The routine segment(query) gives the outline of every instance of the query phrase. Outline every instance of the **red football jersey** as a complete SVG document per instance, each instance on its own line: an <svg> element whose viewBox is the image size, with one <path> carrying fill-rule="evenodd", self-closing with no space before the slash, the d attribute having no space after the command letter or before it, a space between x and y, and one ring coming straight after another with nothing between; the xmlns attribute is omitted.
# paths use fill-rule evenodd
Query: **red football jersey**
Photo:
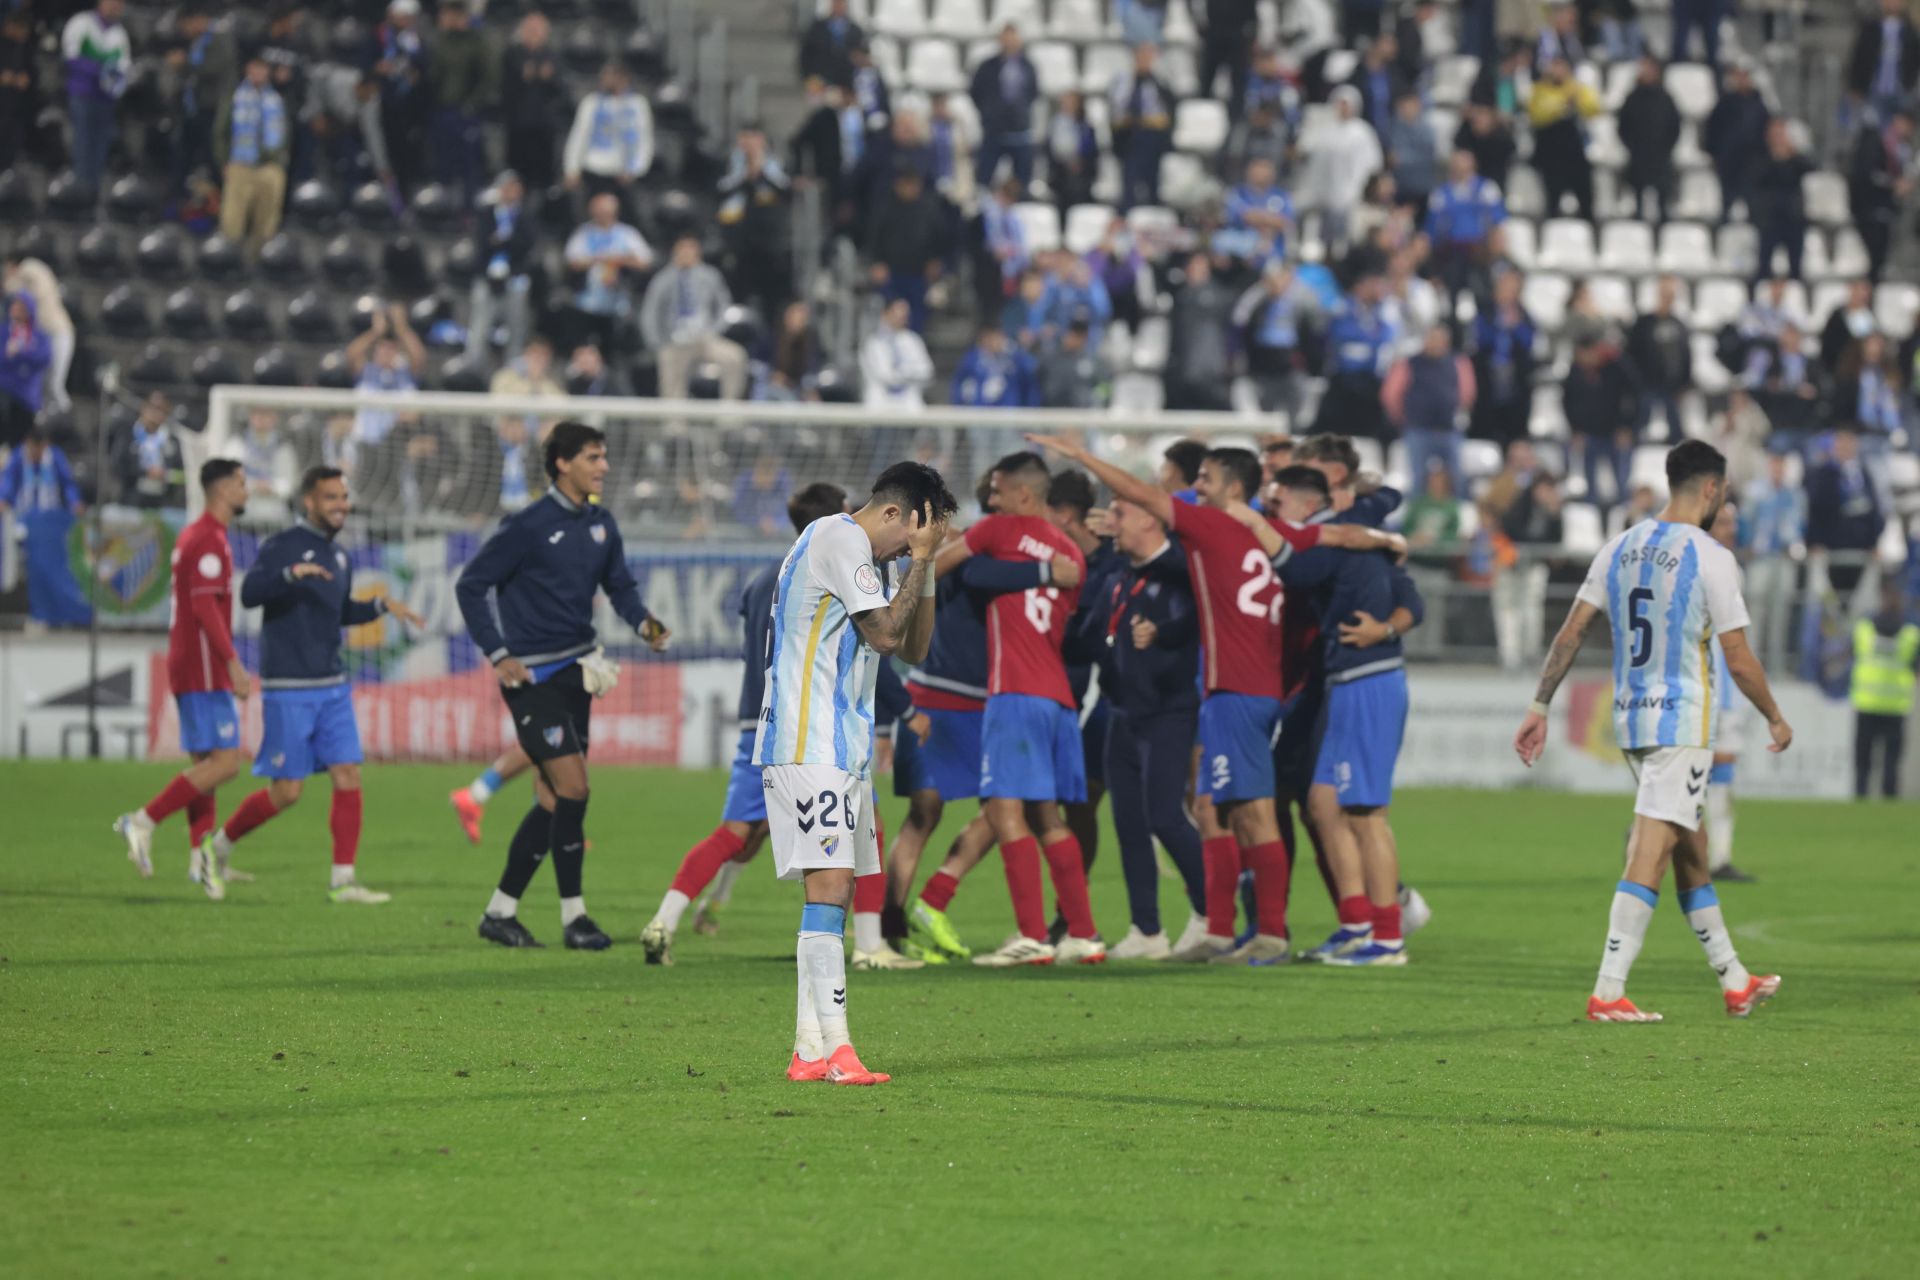
<svg viewBox="0 0 1920 1280"><path fill-rule="evenodd" d="M233 687L228 664L236 656L231 635L232 603L232 558L225 526L207 514L184 527L172 553L172 615L169 634L168 674L173 694L229 690Z"/></svg>
<svg viewBox="0 0 1920 1280"><path fill-rule="evenodd" d="M1253 534L1221 510L1174 501L1173 531L1185 548L1201 624L1205 692L1231 692L1278 699L1285 693L1282 676L1285 659L1280 617L1284 597L1269 558ZM1296 551L1319 544L1318 526L1275 525Z"/></svg>
<svg viewBox="0 0 1920 1280"><path fill-rule="evenodd" d="M1048 586L995 596L988 608L989 694L1024 694L1048 698L1072 710L1076 706L1060 651L1068 621L1077 606L1080 588ZM1078 563L1084 580L1085 560L1076 543L1042 516L991 515L967 529L965 539L970 552L1002 560L1050 560L1062 555Z"/></svg>

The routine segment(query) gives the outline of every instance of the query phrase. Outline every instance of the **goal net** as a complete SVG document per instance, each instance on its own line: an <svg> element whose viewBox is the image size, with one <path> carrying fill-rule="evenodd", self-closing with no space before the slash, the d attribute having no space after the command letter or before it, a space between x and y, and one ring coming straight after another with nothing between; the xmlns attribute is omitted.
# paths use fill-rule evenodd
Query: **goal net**
<svg viewBox="0 0 1920 1280"><path fill-rule="evenodd" d="M364 743L369 759L476 760L491 758L513 740L490 670L466 633L452 591L457 575L502 517L545 493L541 433L555 421L576 417L607 432L611 465L604 502L617 515L646 605L674 632L669 654L648 654L601 601L598 627L625 671L619 688L594 709L595 760L708 768L732 757L742 665L739 596L750 577L782 556L794 537L784 509L788 496L816 480L833 482L858 497L890 462L912 457L938 466L971 515L975 483L994 459L1023 446L1023 430L1073 434L1102 454L1147 475L1168 443L1187 435L1222 444L1255 445L1267 424L1223 415L1165 414L1141 421L1062 411L996 412L942 408L880 415L856 406L594 398L554 399L447 393L388 394L222 386L212 393L208 430L192 444L188 475L211 455L243 460L254 495L232 536L237 573L244 573L262 540L297 515L297 477L311 464L338 465L347 472L355 510L342 537L354 565L356 595L399 595L427 620L422 633L387 619L348 631L345 641ZM159 756L177 750L162 654L153 659L149 750ZM258 611L241 611L234 620L241 655L252 667L257 656Z"/></svg>

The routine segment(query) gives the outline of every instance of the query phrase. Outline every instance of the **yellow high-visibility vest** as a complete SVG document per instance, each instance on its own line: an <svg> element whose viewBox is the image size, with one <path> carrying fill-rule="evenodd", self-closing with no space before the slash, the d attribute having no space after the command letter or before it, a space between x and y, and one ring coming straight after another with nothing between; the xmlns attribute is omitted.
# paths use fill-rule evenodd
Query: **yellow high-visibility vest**
<svg viewBox="0 0 1920 1280"><path fill-rule="evenodd" d="M1871 620L1863 619L1856 624L1853 636L1853 663L1851 683L1851 700L1856 711L1871 714L1905 716L1913 709L1915 696L1915 661L1920 652L1920 625L1905 624L1892 637L1881 635Z"/></svg>

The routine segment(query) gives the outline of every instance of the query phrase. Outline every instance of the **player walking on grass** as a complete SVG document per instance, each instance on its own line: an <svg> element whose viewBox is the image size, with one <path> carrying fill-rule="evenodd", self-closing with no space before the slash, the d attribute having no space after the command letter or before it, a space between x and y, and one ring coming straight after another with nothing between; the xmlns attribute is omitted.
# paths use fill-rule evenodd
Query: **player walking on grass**
<svg viewBox="0 0 1920 1280"><path fill-rule="evenodd" d="M224 862L204 863L203 843L216 824L214 790L237 775L246 761L237 701L250 695L249 678L232 640L232 558L227 531L233 520L244 513L248 488L243 464L223 457L206 462L198 473L206 509L182 530L172 556L172 602L167 663L168 680L176 704L181 746L192 762L148 804L115 820L114 829L126 842L128 858L144 879L152 876L151 847L156 824L183 808L187 814L191 847L189 875L213 901L222 899L227 881L252 879Z"/></svg>
<svg viewBox="0 0 1920 1280"><path fill-rule="evenodd" d="M1118 498L1139 505L1167 526L1186 551L1201 627L1204 691L1198 722L1202 759L1198 788L1209 795L1220 818L1211 828L1203 826L1208 933L1170 956L1175 960L1261 964L1285 963L1290 954L1286 921L1289 862L1277 821L1272 741L1279 717L1283 684L1280 618L1283 600L1268 554L1250 531L1224 511L1229 502L1246 503L1259 489L1259 461L1250 450L1228 448L1208 451L1195 480L1200 505L1186 503L1065 441L1032 435L1033 442L1089 468ZM1371 549L1393 545L1392 537L1348 524L1283 527L1282 534L1297 551L1319 546ZM1234 947L1235 896L1243 863L1254 875L1258 917L1254 937Z"/></svg>
<svg viewBox="0 0 1920 1280"><path fill-rule="evenodd" d="M866 1069L849 1041L844 933L856 876L880 873L870 777L878 664L896 654L911 664L925 660L934 625L932 556L957 505L936 471L918 463L901 462L883 472L859 512L826 516L806 526L780 566L772 609L771 655L752 762L761 766L773 854L778 878L803 882L804 902L796 949L797 1001L795 1040L788 1079L853 1085L883 1084L889 1077ZM909 554L912 564L890 600L879 565Z"/></svg>
<svg viewBox="0 0 1920 1280"><path fill-rule="evenodd" d="M1544 663L1537 694L1515 737L1515 750L1527 766L1537 762L1547 745L1547 708L1596 618L1605 613L1611 625L1615 734L1638 785L1625 873L1614 897L1598 979L1586 1010L1589 1021L1658 1022L1662 1015L1639 1010L1624 994L1629 971L1641 947L1670 861L1683 912L1719 979L1728 1014L1743 1018L1778 991L1780 976L1752 976L1737 957L1711 881L1702 823L1715 737L1712 641L1718 638L1731 678L1767 723L1772 753L1787 750L1793 733L1772 696L1764 669L1747 642L1749 620L1733 555L1707 533L1727 496L1726 459L1706 442L1687 440L1667 453L1668 504L1659 514L1611 538L1597 556Z"/></svg>
<svg viewBox="0 0 1920 1280"><path fill-rule="evenodd" d="M666 649L670 633L647 611L625 557L623 540L612 516L597 504L608 470L604 433L575 420L555 425L545 446L545 469L552 485L545 497L506 519L462 571L454 592L470 635L492 664L521 746L538 768L535 800L510 842L505 870L479 924L480 937L511 948L541 946L517 917L517 904L551 851L568 949L605 950L612 941L587 915L583 897L584 821L589 796L587 762L592 698L612 690L618 670L599 650L593 620L594 597L603 588L615 612L656 652Z"/></svg>
<svg viewBox="0 0 1920 1280"><path fill-rule="evenodd" d="M995 596L988 610L988 697L982 723L980 786L984 812L999 844L1019 932L997 951L973 958L976 964L991 967L1055 963L1098 963L1106 957L1092 914L1081 847L1062 817L1059 805L1084 802L1087 792L1078 712L1061 651L1068 619L1076 608L1086 562L1077 545L1048 518L1049 472L1039 455L1025 451L1004 458L994 465L991 481L997 510L940 553L942 572L962 572L969 556L1049 564L1050 584ZM1057 948L1049 943L1040 867L1043 852L1068 933Z"/></svg>
<svg viewBox="0 0 1920 1280"><path fill-rule="evenodd" d="M504 785L532 767L532 759L517 744L504 751L467 786L450 793L449 800L468 842L477 845L482 841L482 820L486 806Z"/></svg>
<svg viewBox="0 0 1920 1280"><path fill-rule="evenodd" d="M368 624L388 614L419 627L423 620L403 603L393 599L357 600L352 597L352 561L335 542L352 504L341 470L319 465L305 472L301 485L302 516L292 528L266 539L242 583L242 605L263 610L260 638L263 734L252 772L270 783L241 802L224 826L205 841L201 865L226 866L235 842L299 801L307 778L321 770L330 774L332 859L329 896L335 903L381 904L391 896L359 885L355 873L363 815L360 769L363 757L342 652L341 627Z"/></svg>

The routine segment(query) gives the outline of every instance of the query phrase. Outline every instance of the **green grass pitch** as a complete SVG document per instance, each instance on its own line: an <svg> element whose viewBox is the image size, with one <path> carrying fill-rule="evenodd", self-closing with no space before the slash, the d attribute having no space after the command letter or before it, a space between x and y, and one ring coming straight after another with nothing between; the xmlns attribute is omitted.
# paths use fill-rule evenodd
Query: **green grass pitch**
<svg viewBox="0 0 1920 1280"><path fill-rule="evenodd" d="M788 1085L797 893L761 862L746 872L718 939L683 933L675 969L647 969L635 940L686 845L712 827L724 778L608 768L595 775L587 899L618 945L606 955L495 950L472 932L527 791L519 783L494 802L482 849L460 840L443 796L469 769L370 767L363 879L396 895L385 908L326 903L326 783L241 850L260 880L211 905L185 879L184 828L164 827L151 883L136 879L108 825L165 780L158 765L0 766L0 1276L850 1275L1893 1276L1920 1274L1920 1018L1916 1000L1920 854L1913 808L1744 803L1740 859L1763 879L1722 894L1744 960L1787 977L1781 997L1747 1023L1732 1022L1668 892L1634 976L1633 995L1670 1019L1656 1028L1582 1023L1627 811L1624 798L1413 792L1395 810L1408 873L1437 911L1404 971L1231 971L1114 965L1089 970L852 975L851 1021L862 1056L896 1080L870 1090ZM1010 927L997 861L963 889L954 916L973 941L992 944ZM1124 900L1110 840L1094 873L1095 905L1109 939L1125 931ZM1332 922L1316 875L1296 877L1296 935L1314 939ZM530 928L558 944L557 906L545 874L522 909ZM1173 883L1161 882L1170 920L1184 919Z"/></svg>

